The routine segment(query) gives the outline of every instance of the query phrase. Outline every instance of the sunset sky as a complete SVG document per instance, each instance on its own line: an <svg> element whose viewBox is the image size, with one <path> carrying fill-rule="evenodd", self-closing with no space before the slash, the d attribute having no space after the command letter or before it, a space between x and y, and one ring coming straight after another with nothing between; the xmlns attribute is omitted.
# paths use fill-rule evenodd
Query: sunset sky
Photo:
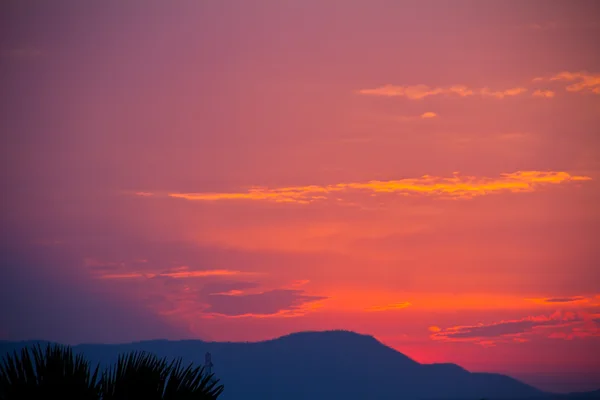
<svg viewBox="0 0 600 400"><path fill-rule="evenodd" d="M454 362L470 370L507 373L547 390L588 390L600 388L600 59L600 7L593 1L403 1L399 0L57 1L7 0L0 4L0 52L2 228L0 284L0 340L45 339L67 343L136 341L156 338L255 341L303 330L347 329L369 334L420 362Z"/></svg>

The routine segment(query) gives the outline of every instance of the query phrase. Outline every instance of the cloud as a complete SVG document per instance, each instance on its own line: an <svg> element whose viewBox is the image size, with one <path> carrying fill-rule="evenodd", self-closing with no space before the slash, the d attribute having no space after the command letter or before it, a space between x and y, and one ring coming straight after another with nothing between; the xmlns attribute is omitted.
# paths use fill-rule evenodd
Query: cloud
<svg viewBox="0 0 600 400"><path fill-rule="evenodd" d="M522 87L517 87L499 91L493 91L488 88L482 88L478 89L470 88L464 85L456 85L445 87L431 87L423 84L407 86L401 86L388 84L377 88L358 90L358 94L375 96L392 97L405 97L412 100L420 100L429 96L446 95L453 95L463 97L478 95L486 97L503 98L509 96L515 96L527 91L527 89Z"/></svg>
<svg viewBox="0 0 600 400"><path fill-rule="evenodd" d="M431 119L439 117L435 112L425 112L419 115L393 115L377 116L377 118L381 120L385 120L397 122L414 122L426 119Z"/></svg>
<svg viewBox="0 0 600 400"><path fill-rule="evenodd" d="M192 338L191 331L179 321L168 321L150 310L142 299L129 291L120 291L110 282L92 279L81 266L80 260L63 250L41 246L17 245L4 243L0 248L0 304L11 304L11 307L0 307L0 326L6 329L6 338L10 340L48 340L71 344L90 342L119 343L160 338L179 339ZM99 262L95 259L87 259L88 266L99 268L110 267L112 263Z"/></svg>
<svg viewBox="0 0 600 400"><path fill-rule="evenodd" d="M294 287L300 287L305 285L311 282L309 281L311 280L303 279L301 280L296 280L291 283L291 286Z"/></svg>
<svg viewBox="0 0 600 400"><path fill-rule="evenodd" d="M186 266L182 266L170 270L166 272L157 273L130 272L111 274L102 274L98 276L103 279L129 279L144 278L148 279L165 278L171 278L175 279L190 278L222 277L226 277L252 274L252 273L233 270L220 269L208 270L192 270Z"/></svg>
<svg viewBox="0 0 600 400"><path fill-rule="evenodd" d="M537 97L547 98L551 98L555 97L555 92L551 90L535 90L532 94L532 96Z"/></svg>
<svg viewBox="0 0 600 400"><path fill-rule="evenodd" d="M476 96L487 97L499 99L521 95L529 91L528 87L518 86L502 90L493 90L487 87L479 88L472 88L465 85L458 85L439 87L432 87L423 84L413 85L396 85L389 84L375 88L358 90L357 93L362 95L388 97L404 97L411 100L421 100L427 97L443 95L463 97ZM600 74L596 74L583 71L581 72L571 72L566 71L547 77L537 77L531 80L535 83L542 82L567 82L566 90L570 92L588 92L600 94ZM549 89L534 89L531 96L549 99L555 97L556 92Z"/></svg>
<svg viewBox="0 0 600 400"><path fill-rule="evenodd" d="M590 177L572 175L566 172L546 171L518 171L513 173L505 173L496 178L465 176L456 173L451 177L438 177L426 175L419 178L408 178L396 180L341 183L323 186L317 185L284 187L280 188L254 187L245 192L236 192L178 193L167 193L168 197L193 201L242 201L266 201L282 203L290 203L307 204L332 198L338 199L345 193L359 193L372 195L383 194L416 195L456 199L467 199L497 193L509 192L514 193L531 192L540 187L566 183L574 181L588 181Z"/></svg>
<svg viewBox="0 0 600 400"><path fill-rule="evenodd" d="M302 315L307 307L317 301L326 299L327 297L306 295L303 290L283 289L277 289L254 294L214 294L209 296L208 303L209 305L205 312L218 315L234 317L247 316L281 316Z"/></svg>
<svg viewBox="0 0 600 400"><path fill-rule="evenodd" d="M562 304L571 303L577 303L588 302L589 300L588 298L581 296L574 296L570 297L561 297L549 298L545 298L529 299L532 301L539 304L549 304L564 303Z"/></svg>
<svg viewBox="0 0 600 400"><path fill-rule="evenodd" d="M480 324L468 326L456 326L443 329L429 329L433 332L431 336L432 340L449 341L464 341L487 345L503 342L522 342L528 339L524 336L538 335L553 339L560 338L569 339L596 336L600 336L600 330L593 321L598 315L583 311L577 312L563 312L557 311L551 315L531 316L520 319L503 321L487 324Z"/></svg>
<svg viewBox="0 0 600 400"><path fill-rule="evenodd" d="M533 319L528 319L526 320L508 321L496 323L488 325L466 326L460 326L447 329L438 335L448 339L475 338L486 338L517 334L525 332L536 326L556 324L551 320L544 320L540 321Z"/></svg>
<svg viewBox="0 0 600 400"><path fill-rule="evenodd" d="M433 88L426 85L398 86L389 84L387 85L372 89L364 89L358 91L358 94L391 97L406 97L410 99L422 99L426 97L444 94L453 94L463 97L473 95L473 91L465 86L460 85L443 88Z"/></svg>
<svg viewBox="0 0 600 400"><path fill-rule="evenodd" d="M546 77L538 77L533 80L535 82L545 81L556 82L566 82L569 84L564 88L570 92L589 92L597 94L600 94L600 74L595 74L583 71L579 72L572 72L564 71L548 78Z"/></svg>
<svg viewBox="0 0 600 400"><path fill-rule="evenodd" d="M483 88L478 92L483 96L494 97L500 99L511 96L516 96L520 94L525 93L528 89L521 87L513 88L501 91L493 91L487 88Z"/></svg>
<svg viewBox="0 0 600 400"><path fill-rule="evenodd" d="M567 298L554 298L544 299L544 302L551 303L562 303L580 301L585 299L582 297L569 297L571 298L565 297Z"/></svg>
<svg viewBox="0 0 600 400"><path fill-rule="evenodd" d="M409 302L403 302L401 303L397 303L380 306L374 306L366 308L366 311L386 311L402 309L409 307L412 304Z"/></svg>
<svg viewBox="0 0 600 400"><path fill-rule="evenodd" d="M210 247L206 248L193 244L173 242L162 243L129 241L125 239L124 243L119 242L114 246L108 243L86 258L84 265L88 267L85 272L96 278L95 282L123 291L142 301L145 306L161 319L189 327L189 331L203 333L205 329L200 321L207 319L230 318L277 318L301 316L316 309L325 297L306 292L308 280L294 273L285 272L286 279L280 273L271 274L267 271L271 265L287 265L288 269L313 262L319 257L276 252L252 252ZM94 269L96 265L115 265L119 269ZM204 269L196 265L200 259L202 264L215 265L218 268ZM239 268L223 268L222 265L239 265ZM107 259L108 254L115 258L110 261L97 261ZM284 278L289 284L282 283ZM180 266L169 268L173 264Z"/></svg>
<svg viewBox="0 0 600 400"><path fill-rule="evenodd" d="M202 286L199 293L202 295L229 294L241 294L243 290L259 288L259 284L257 282L235 281L227 281L225 282L211 282L206 284Z"/></svg>

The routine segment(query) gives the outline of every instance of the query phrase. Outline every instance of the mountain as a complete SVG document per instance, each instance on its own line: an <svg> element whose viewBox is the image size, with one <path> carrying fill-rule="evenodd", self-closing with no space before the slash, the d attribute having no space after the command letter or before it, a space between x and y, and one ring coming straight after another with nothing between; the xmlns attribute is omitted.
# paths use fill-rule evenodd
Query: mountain
<svg viewBox="0 0 600 400"><path fill-rule="evenodd" d="M228 400L242 399L249 400L281 399L294 400L306 399L317 400L346 399L351 400L384 399L501 399L556 398L571 400L571 397L555 397L507 376L487 373L471 373L454 364L421 364L379 342L373 337L346 331L326 331L297 333L266 341L253 343L207 342L196 340L174 341L161 340L147 341L128 344L83 344L74 346L74 351L83 353L90 359L103 365L115 361L119 354L133 350L142 350L169 357L182 357L185 361L203 365L206 352L211 352L215 373L226 387L221 399ZM0 342L0 354L19 349L34 342ZM581 399L593 399L587 394L579 394Z"/></svg>

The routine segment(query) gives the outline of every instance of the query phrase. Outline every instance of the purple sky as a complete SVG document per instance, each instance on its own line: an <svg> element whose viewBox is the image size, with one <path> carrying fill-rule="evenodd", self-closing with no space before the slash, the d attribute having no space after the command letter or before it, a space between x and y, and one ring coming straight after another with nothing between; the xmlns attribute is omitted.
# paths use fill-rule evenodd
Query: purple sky
<svg viewBox="0 0 600 400"><path fill-rule="evenodd" d="M600 302L599 242L600 232L600 55L594 38L600 35L599 6L593 1L403 1L399 0L129 1L104 2L4 0L0 6L0 116L2 123L2 263L0 274L0 339L50 339L68 343L129 341L156 338L199 338L215 340L261 340L300 330L344 328L366 333L422 362L455 362L468 369L506 372L548 390L584 390L600 388Z"/></svg>

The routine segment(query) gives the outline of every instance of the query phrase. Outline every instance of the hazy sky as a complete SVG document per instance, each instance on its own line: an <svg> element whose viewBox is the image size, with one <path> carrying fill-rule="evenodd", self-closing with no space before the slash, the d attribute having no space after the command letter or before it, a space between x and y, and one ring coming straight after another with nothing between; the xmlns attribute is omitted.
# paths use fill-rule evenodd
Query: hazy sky
<svg viewBox="0 0 600 400"><path fill-rule="evenodd" d="M369 334L421 362L455 362L469 369L506 372L547 389L580 390L600 388L600 115L599 5L593 1L403 1L399 0L55 1L3 0L0 12L0 52L2 228L0 287L0 339L50 339L68 343L129 341L156 338L200 338L214 340L261 340L300 330L347 329Z"/></svg>

